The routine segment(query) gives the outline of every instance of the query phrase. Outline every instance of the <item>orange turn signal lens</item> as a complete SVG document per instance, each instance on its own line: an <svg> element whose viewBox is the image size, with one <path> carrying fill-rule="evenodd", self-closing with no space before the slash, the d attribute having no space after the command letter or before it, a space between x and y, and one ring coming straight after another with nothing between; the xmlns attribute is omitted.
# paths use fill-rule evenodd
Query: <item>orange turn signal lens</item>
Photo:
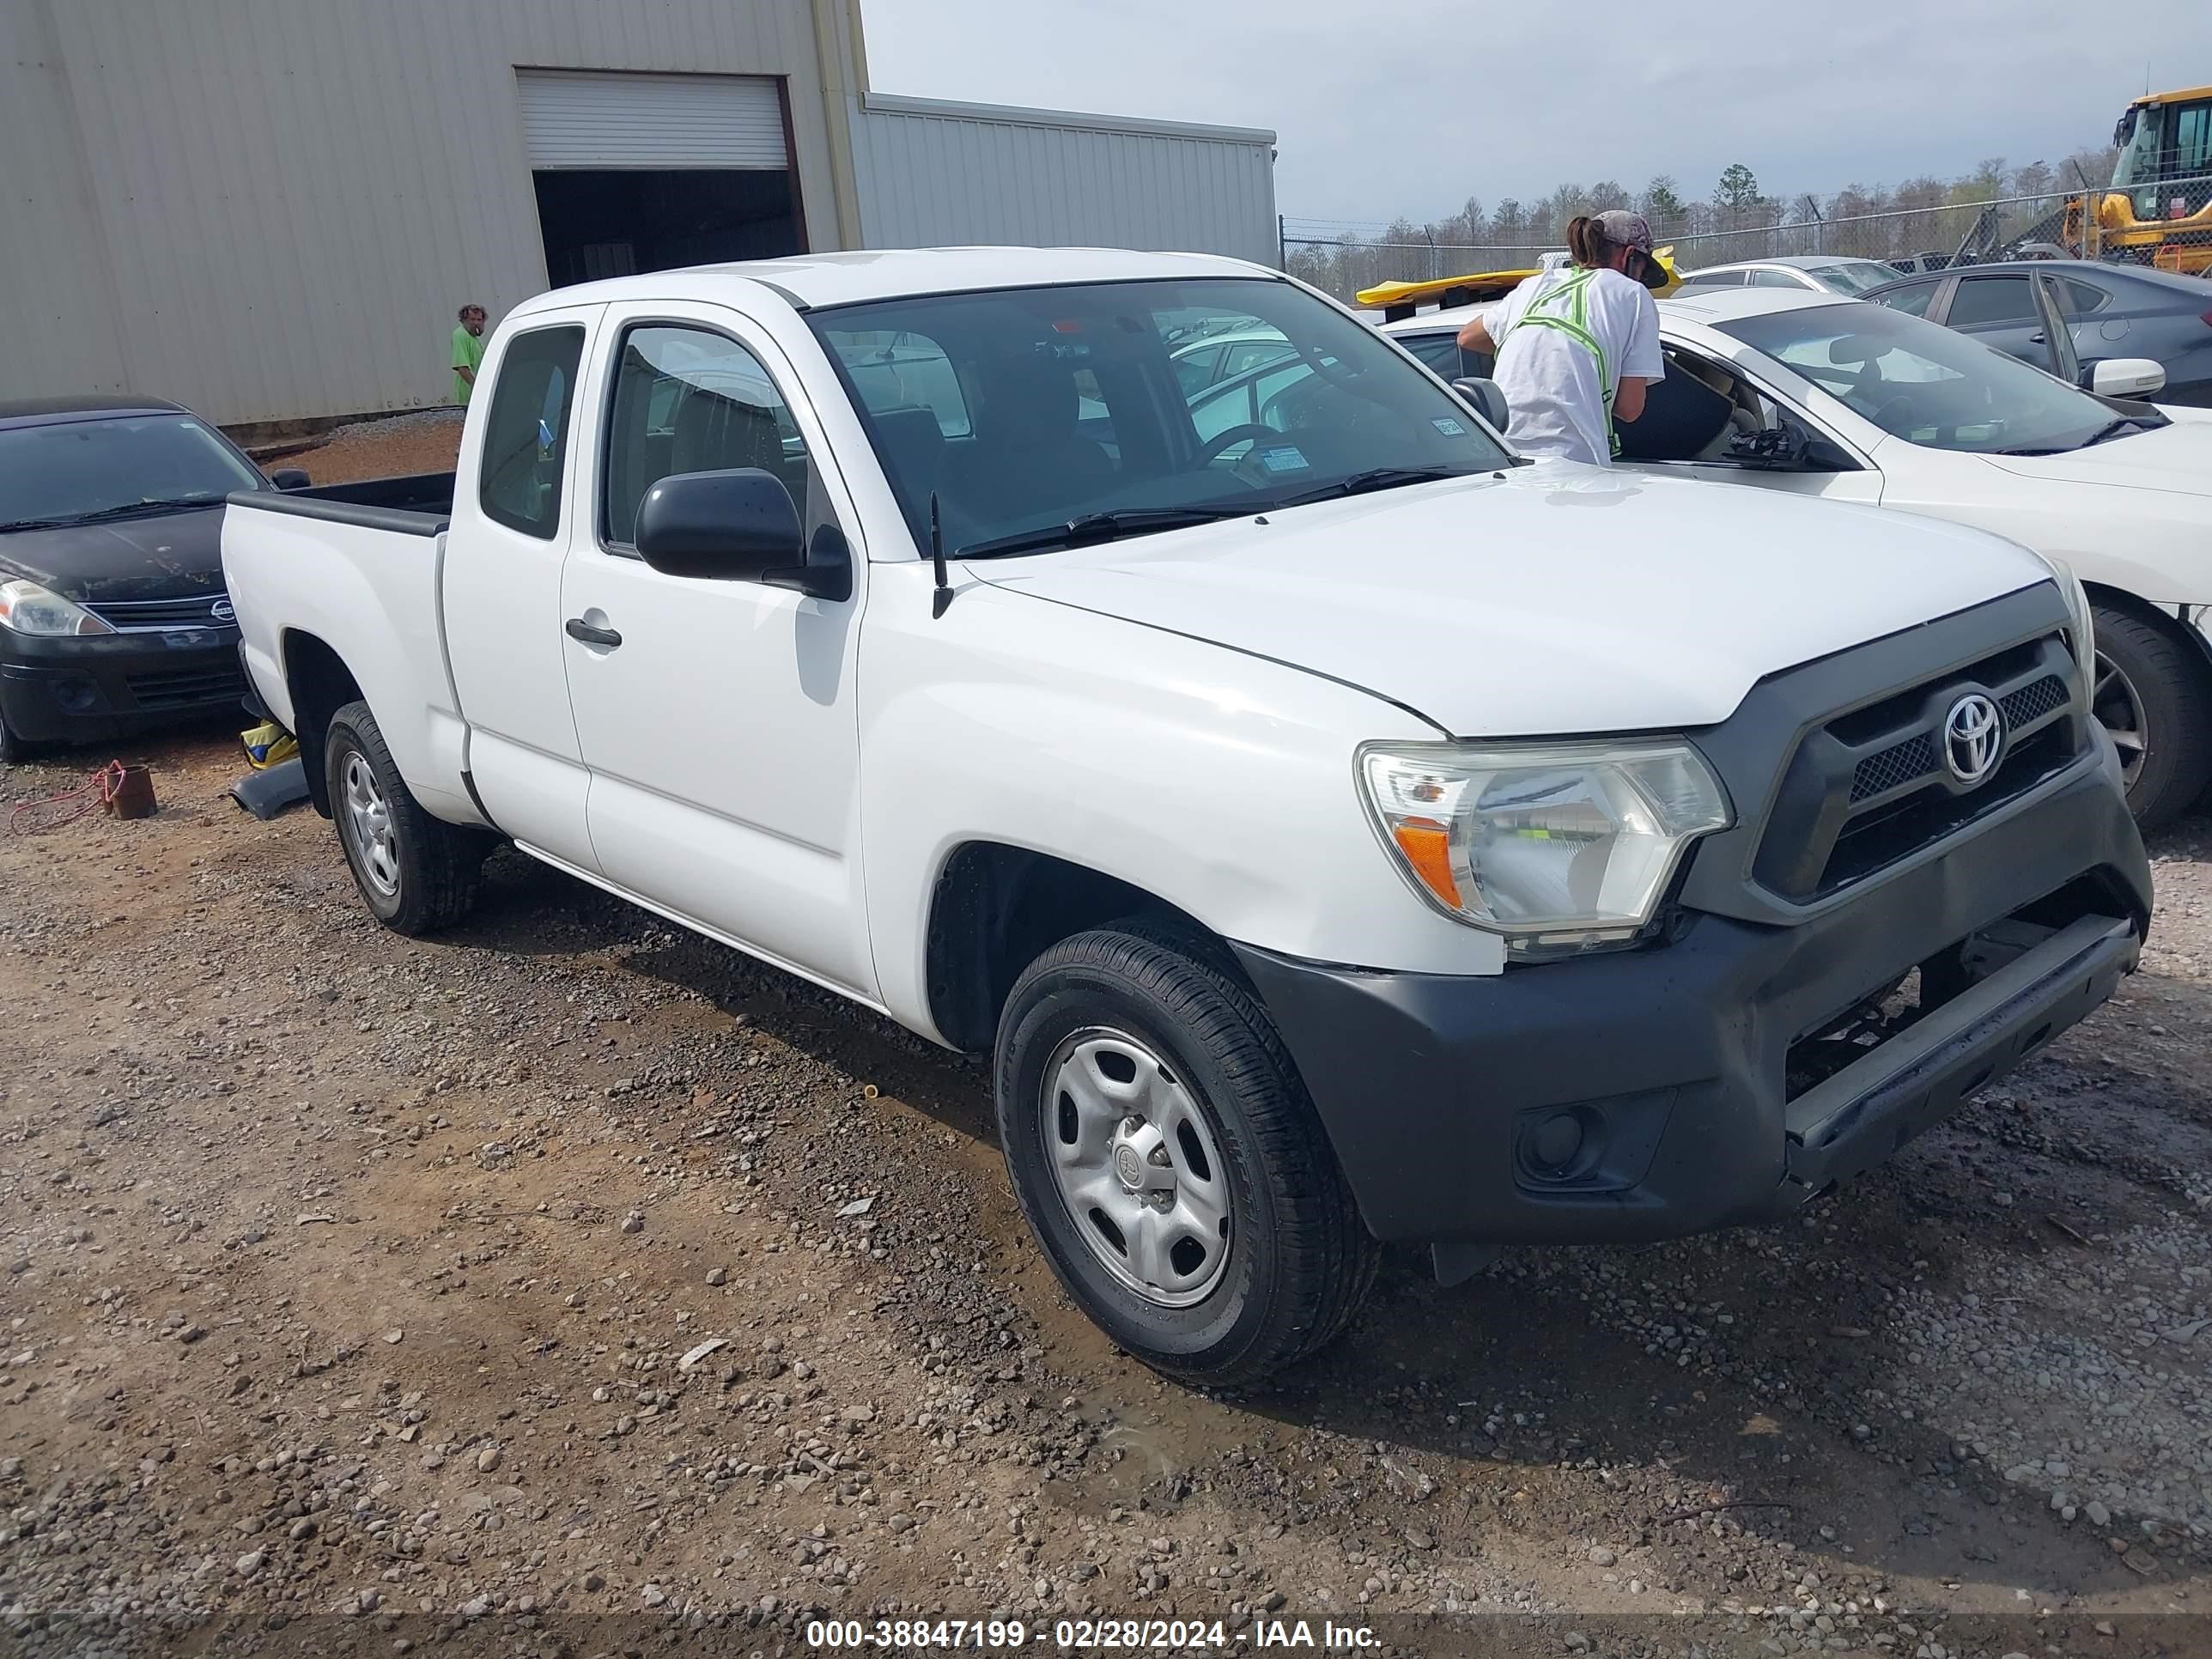
<svg viewBox="0 0 2212 1659"><path fill-rule="evenodd" d="M1418 878L1438 900L1455 909L1463 908L1450 862L1449 834L1444 826L1430 819L1413 818L1401 821L1392 826L1394 840Z"/></svg>

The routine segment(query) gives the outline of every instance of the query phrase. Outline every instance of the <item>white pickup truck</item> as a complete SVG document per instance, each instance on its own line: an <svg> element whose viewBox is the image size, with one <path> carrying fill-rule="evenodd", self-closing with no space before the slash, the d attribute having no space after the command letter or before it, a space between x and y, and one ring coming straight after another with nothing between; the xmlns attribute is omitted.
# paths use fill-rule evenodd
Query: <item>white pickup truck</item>
<svg viewBox="0 0 2212 1659"><path fill-rule="evenodd" d="M998 1118L1014 1190L1058 1274L1115 1341L1167 1373L1209 1385L1249 1382L1327 1342L1352 1316L1384 1241L1425 1243L1450 1281L1506 1243L1646 1240L1784 1215L1877 1162L2098 1005L2135 963L2151 901L2148 866L2083 685L2093 624L2072 577L1984 532L1874 510L1519 459L1437 379L1333 303L1275 272L1213 257L1007 249L839 254L639 276L547 294L516 309L490 341L451 487L432 480L411 508L297 494L233 497L222 549L252 684L291 731L370 909L410 934L459 921L497 840L966 1051L994 1050Z"/></svg>

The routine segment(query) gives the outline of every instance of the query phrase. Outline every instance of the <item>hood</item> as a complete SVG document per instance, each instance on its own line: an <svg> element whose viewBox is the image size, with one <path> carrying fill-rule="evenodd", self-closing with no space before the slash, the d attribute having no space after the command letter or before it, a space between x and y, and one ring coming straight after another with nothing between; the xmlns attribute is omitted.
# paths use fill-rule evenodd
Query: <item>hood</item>
<svg viewBox="0 0 2212 1659"><path fill-rule="evenodd" d="M2047 456L1983 455L1990 463L2016 476L2136 489L2148 489L2212 498L2212 425L2199 410L2161 410L2173 418L2172 424L2061 454Z"/></svg>
<svg viewBox="0 0 2212 1659"><path fill-rule="evenodd" d="M74 601L109 602L185 598L222 589L221 551L222 501L202 509L99 524L0 534L0 579L29 579Z"/></svg>
<svg viewBox="0 0 2212 1659"><path fill-rule="evenodd" d="M2026 550L1984 532L1927 520L1735 486L1645 477L1557 461L1387 492L1103 545L966 566L969 574L1010 589L1247 651L1363 687L1460 736L1558 735L1702 726L1725 719L1762 677L2050 579L2049 568Z"/></svg>

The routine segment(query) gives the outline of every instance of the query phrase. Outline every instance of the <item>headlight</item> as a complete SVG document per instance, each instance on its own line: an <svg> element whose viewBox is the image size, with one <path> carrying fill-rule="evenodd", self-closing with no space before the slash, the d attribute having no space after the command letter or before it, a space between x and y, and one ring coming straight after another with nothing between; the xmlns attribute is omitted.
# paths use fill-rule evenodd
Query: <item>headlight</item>
<svg viewBox="0 0 2212 1659"><path fill-rule="evenodd" d="M33 635L85 635L110 634L115 630L100 618L33 581L12 580L0 584L0 624L18 633Z"/></svg>
<svg viewBox="0 0 2212 1659"><path fill-rule="evenodd" d="M2045 556L2045 562L2051 566L2068 605L2071 617L2072 647L2077 662L2082 666L2086 683L2094 685L2096 676L2094 617L2087 591L2069 563L2058 558Z"/></svg>
<svg viewBox="0 0 2212 1659"><path fill-rule="evenodd" d="M1455 919L1505 936L1512 956L1531 960L1629 942L1650 921L1686 848L1695 837L1726 828L1733 820L1722 786L1701 756L1684 742L1476 746L1455 744L1370 744L1358 757L1361 782L1378 828L1416 891Z"/></svg>

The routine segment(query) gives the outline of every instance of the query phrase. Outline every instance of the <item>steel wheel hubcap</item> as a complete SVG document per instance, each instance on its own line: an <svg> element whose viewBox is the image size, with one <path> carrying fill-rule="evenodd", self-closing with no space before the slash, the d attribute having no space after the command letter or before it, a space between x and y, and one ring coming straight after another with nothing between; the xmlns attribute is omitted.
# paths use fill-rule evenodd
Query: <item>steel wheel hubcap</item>
<svg viewBox="0 0 2212 1659"><path fill-rule="evenodd" d="M1225 1166L1193 1094L1170 1066L1142 1042L1123 1033L1092 1028L1061 1042L1045 1068L1042 1119L1046 1155L1074 1228L1097 1260L1119 1283L1159 1308L1190 1307L1213 1291L1226 1268L1233 1244L1232 1212Z"/></svg>
<svg viewBox="0 0 2212 1659"><path fill-rule="evenodd" d="M373 770L364 757L356 752L347 755L342 778L344 808L360 869L377 894L388 899L398 894L400 877L396 836L389 803L379 787Z"/></svg>
<svg viewBox="0 0 2212 1659"><path fill-rule="evenodd" d="M2124 786L2132 790L2146 763L2149 744L2148 720L2141 696L2126 674L2101 651L2095 656L2095 680L2092 700L2093 714L2114 742L2121 760Z"/></svg>

